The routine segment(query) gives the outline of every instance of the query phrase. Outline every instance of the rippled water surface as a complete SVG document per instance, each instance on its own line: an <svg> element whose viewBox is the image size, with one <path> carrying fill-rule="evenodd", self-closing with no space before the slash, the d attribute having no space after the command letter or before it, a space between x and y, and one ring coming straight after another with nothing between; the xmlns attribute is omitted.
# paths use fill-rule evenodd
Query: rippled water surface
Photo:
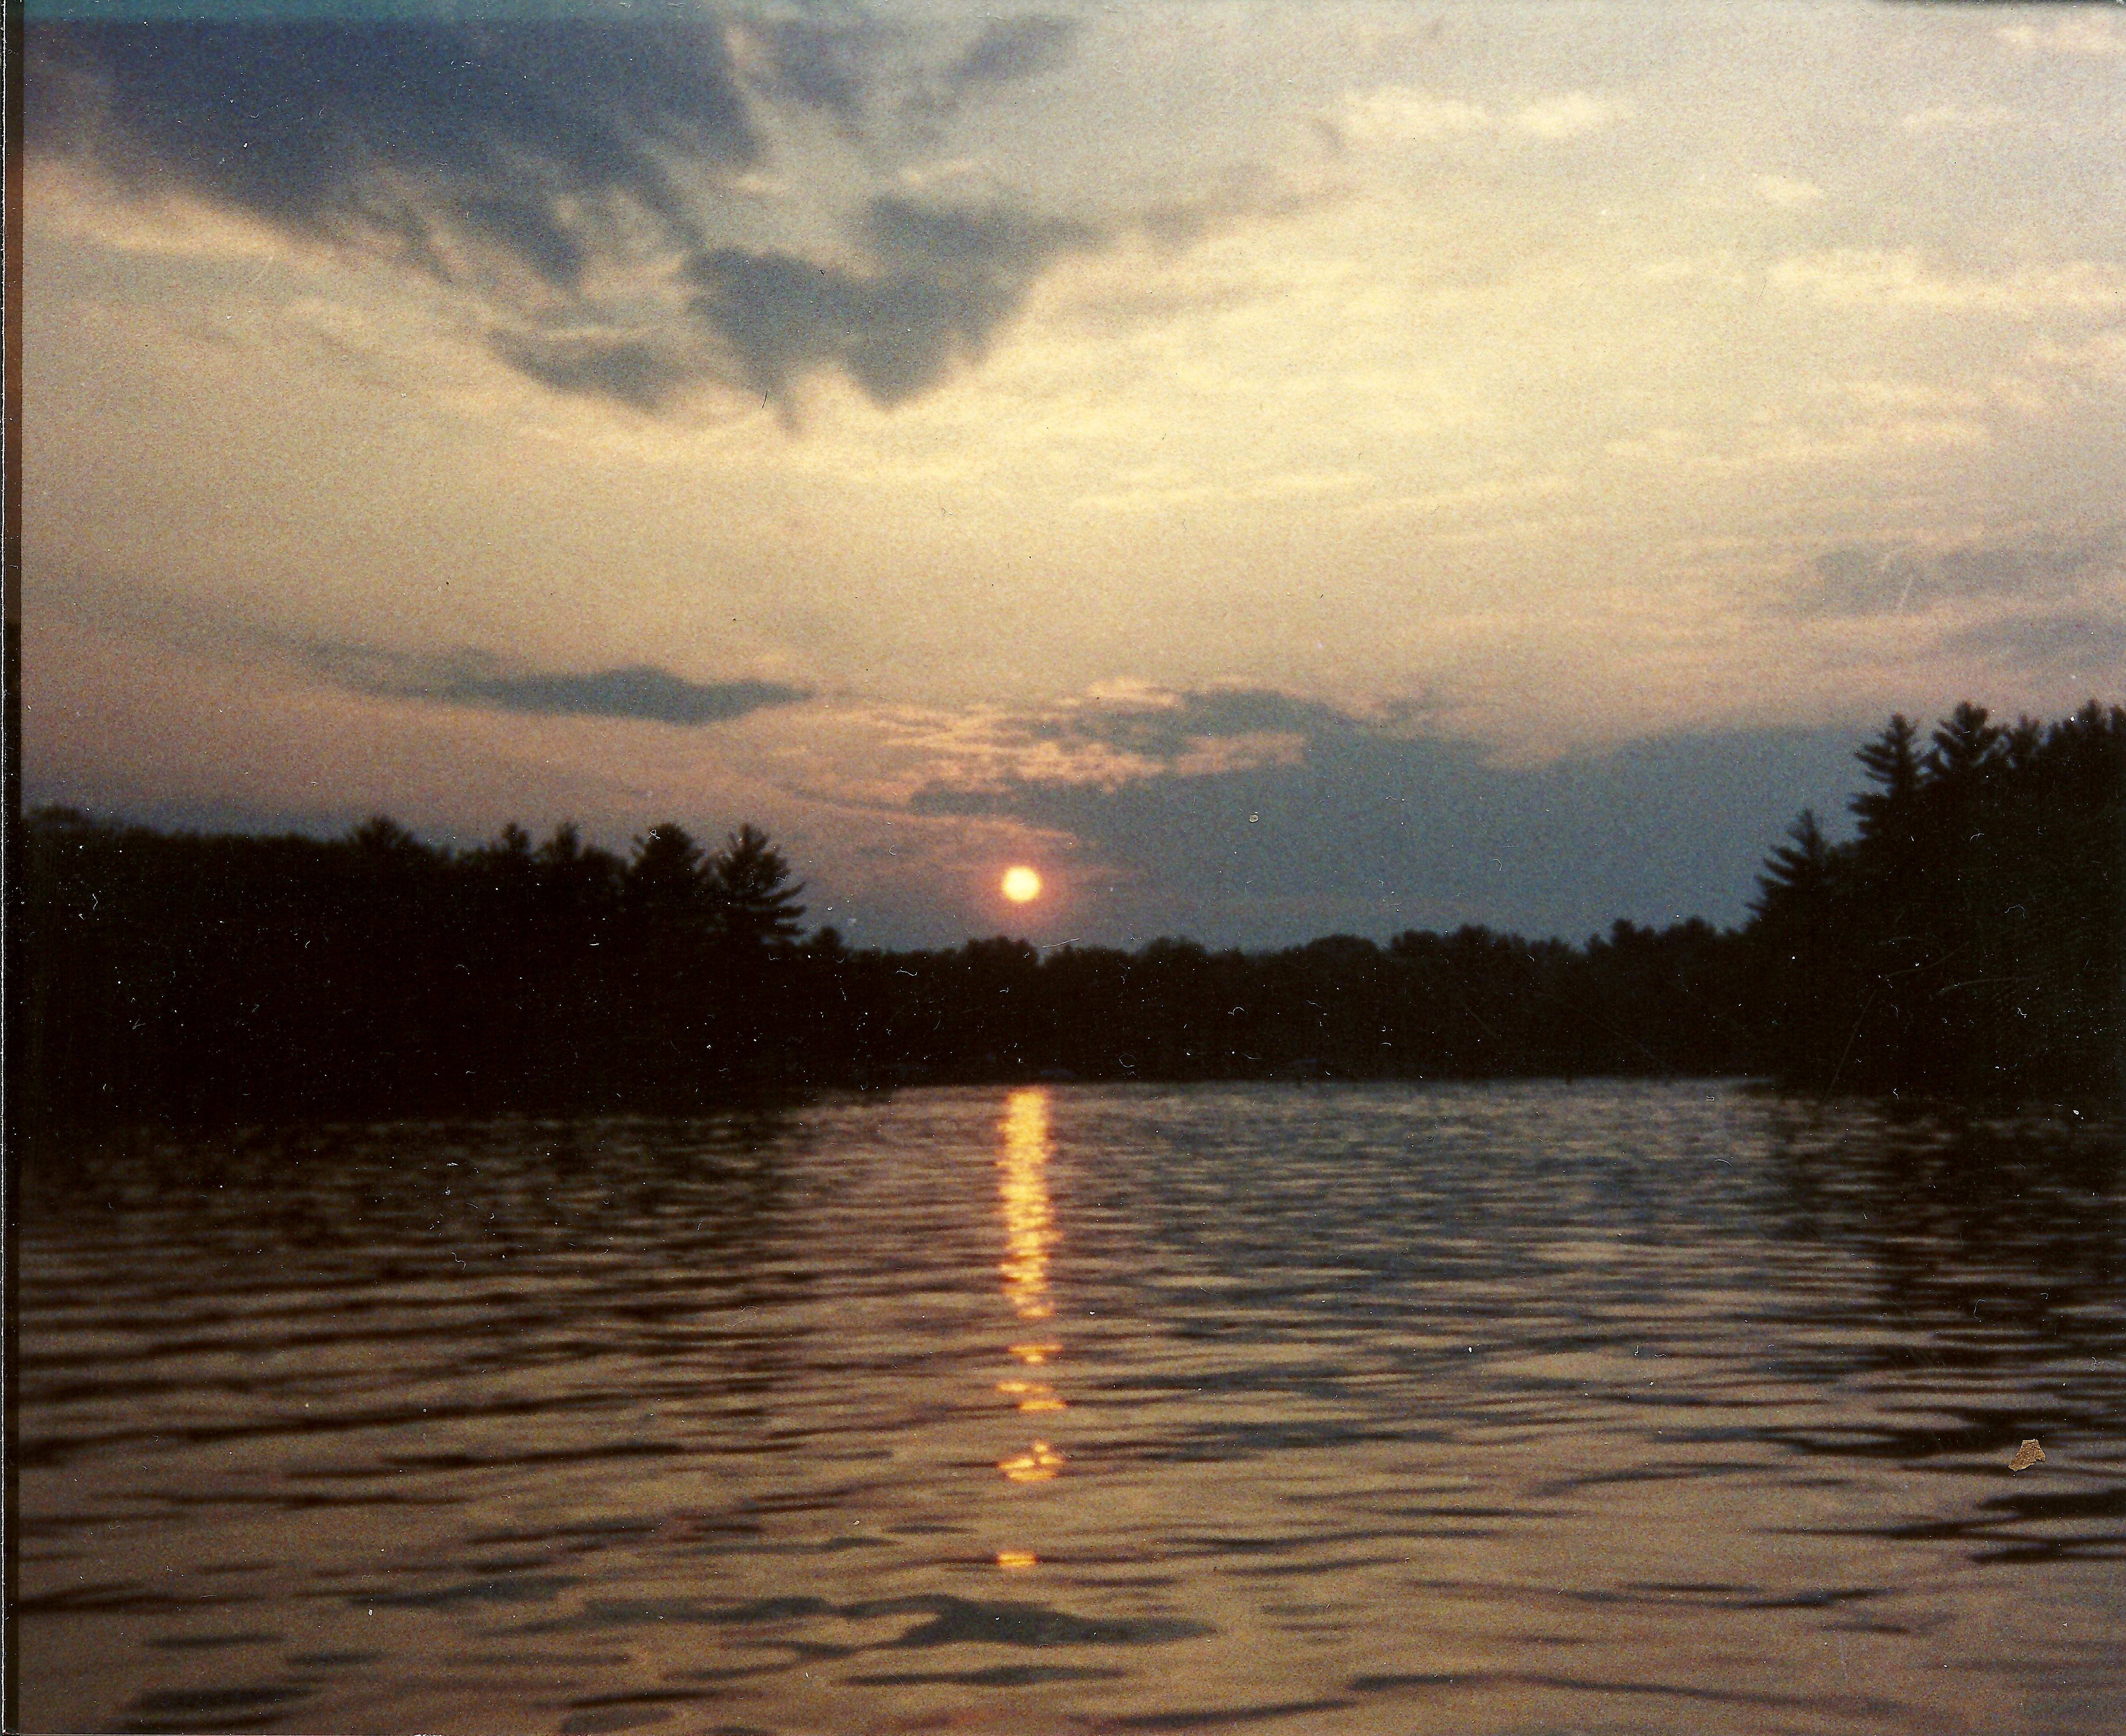
<svg viewBox="0 0 2126 1736"><path fill-rule="evenodd" d="M45 1154L26 1184L18 1237L18 1651L23 1721L35 1729L363 1732L1218 1731L2110 1733L2126 1728L2126 1297L2116 1138L2064 1128L1887 1121L1864 1109L1810 1110L1722 1085L937 1090L709 1121L380 1128ZM2043 1464L2007 1469L2022 1439L2042 1440Z"/></svg>

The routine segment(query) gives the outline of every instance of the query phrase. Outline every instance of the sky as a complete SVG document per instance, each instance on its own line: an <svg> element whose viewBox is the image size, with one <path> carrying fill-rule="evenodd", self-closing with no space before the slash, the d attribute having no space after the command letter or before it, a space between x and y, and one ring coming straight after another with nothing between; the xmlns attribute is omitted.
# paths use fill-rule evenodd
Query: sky
<svg viewBox="0 0 2126 1736"><path fill-rule="evenodd" d="M713 842L745 821L768 829L807 883L810 915L859 945L947 945L974 934L1132 946L1162 933L1245 947L1465 924L1578 939L1613 921L1744 920L1759 863L1802 806L1842 820L1858 745L1898 710L1930 724L1962 699L2045 717L2126 693L2126 9L1835 0L1651 3L969 5L226 5L218 12L31 1L26 89L23 712L26 797L171 827L333 833L378 811L442 844L572 821L613 849L668 819ZM1040 869L1043 897L1008 906L998 878L1014 862Z"/></svg>

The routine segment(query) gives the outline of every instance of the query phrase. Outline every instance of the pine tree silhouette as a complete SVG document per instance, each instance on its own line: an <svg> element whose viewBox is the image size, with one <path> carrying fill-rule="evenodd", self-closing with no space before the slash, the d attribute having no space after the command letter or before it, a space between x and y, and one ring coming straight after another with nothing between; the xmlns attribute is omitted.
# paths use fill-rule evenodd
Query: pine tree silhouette
<svg viewBox="0 0 2126 1736"><path fill-rule="evenodd" d="M788 884L791 871L783 856L772 846L768 836L749 824L742 826L709 861L706 875L716 908L716 921L722 939L742 952L759 952L788 944L798 934L805 907L800 901L805 886Z"/></svg>

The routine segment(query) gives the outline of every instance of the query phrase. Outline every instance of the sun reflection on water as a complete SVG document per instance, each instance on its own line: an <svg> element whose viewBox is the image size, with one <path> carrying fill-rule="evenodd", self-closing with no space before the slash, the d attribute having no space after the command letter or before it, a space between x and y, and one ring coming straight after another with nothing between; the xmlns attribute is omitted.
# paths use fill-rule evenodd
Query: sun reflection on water
<svg viewBox="0 0 2126 1736"><path fill-rule="evenodd" d="M1001 1125L1002 1152L999 1158L1000 1209L1007 1250L999 1268L1005 1298L1019 1320L1049 1320L1055 1312L1046 1275L1056 1236L1046 1172L1050 1151L1047 1092L1027 1088L1010 1093ZM1043 1482L1058 1476L1065 1456L1046 1440L1036 1440L1023 1452L997 1462L999 1471L1013 1483ZM1023 1413L1060 1412L1068 1407L1046 1381L1015 1377L997 1382L994 1388ZM1009 1352L1024 1368L1040 1368L1062 1352L1060 1341L1045 1339L1012 1342Z"/></svg>
<svg viewBox="0 0 2126 1736"><path fill-rule="evenodd" d="M1053 1311L1046 1282L1049 1251L1056 1237L1045 1171L1049 1151L1046 1093L1035 1089L1010 1093L1002 1127L1004 1149L999 1160L1001 1204L1007 1237L1007 1257L1000 1265L1006 1294L1018 1317L1029 1320L1048 1318Z"/></svg>
<svg viewBox="0 0 2126 1736"><path fill-rule="evenodd" d="M1057 1476L1064 1462L1063 1455L1046 1440L1032 1440L1025 1452L999 1462L999 1468L1007 1478L1016 1483L1048 1482Z"/></svg>

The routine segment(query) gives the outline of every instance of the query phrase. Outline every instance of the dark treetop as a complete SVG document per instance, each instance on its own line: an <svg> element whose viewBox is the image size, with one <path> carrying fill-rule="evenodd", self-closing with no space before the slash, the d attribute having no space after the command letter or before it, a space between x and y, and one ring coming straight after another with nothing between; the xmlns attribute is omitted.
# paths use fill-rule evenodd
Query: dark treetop
<svg viewBox="0 0 2126 1736"><path fill-rule="evenodd" d="M937 953L850 952L830 928L803 936L801 890L766 835L744 825L710 852L674 823L652 827L622 860L562 826L541 844L512 825L491 844L453 854L378 818L341 840L163 835L45 809L30 821L19 1081L40 1121L234 1121L685 1109L757 1090L927 1080L1488 1077L1529 1075L1765 1073L1798 1086L1977 1099L2103 1099L2122 1095L2121 974L2126 968L2126 712L2091 706L2067 721L2002 728L1963 705L1925 742L1900 717L1858 754L1872 787L1854 800L1858 836L1834 844L1806 813L1766 865L1752 921L1739 934L1693 920L1657 932L1623 922L1580 945L1468 929L1375 941L1338 934L1272 953L1213 953L1186 940L1049 952L1002 936Z"/></svg>

